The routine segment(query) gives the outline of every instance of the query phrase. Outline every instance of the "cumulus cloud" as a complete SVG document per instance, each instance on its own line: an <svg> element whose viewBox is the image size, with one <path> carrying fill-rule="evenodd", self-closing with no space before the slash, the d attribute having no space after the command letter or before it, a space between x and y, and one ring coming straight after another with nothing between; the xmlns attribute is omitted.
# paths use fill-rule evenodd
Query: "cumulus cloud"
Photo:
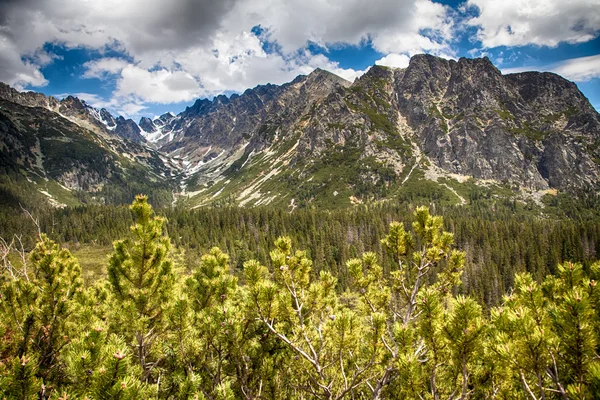
<svg viewBox="0 0 600 400"><path fill-rule="evenodd" d="M166 104L192 100L200 94L200 87L195 78L188 73L183 71L170 71L166 69L160 69L155 71L151 71L132 65L127 65L121 72L121 79L118 81L115 96L126 98L129 96L134 96L148 102Z"/></svg>
<svg viewBox="0 0 600 400"><path fill-rule="evenodd" d="M227 26L238 26L249 21L255 25L260 25L268 31L271 40L275 40L287 52L305 46L308 40L323 46L336 43L359 44L369 40L376 49L382 52L420 52L444 48L451 38L452 22L447 17L447 7L429 0L372 0L367 4L362 0L349 0L338 2L322 0L288 1L274 0L251 0L236 3L236 12L227 16Z"/></svg>
<svg viewBox="0 0 600 400"><path fill-rule="evenodd" d="M115 58L110 57L108 58L102 58L84 63L83 66L85 70L83 77L88 78L97 78L101 79L105 78L109 75L119 74L129 63L125 59Z"/></svg>
<svg viewBox="0 0 600 400"><path fill-rule="evenodd" d="M127 103L121 104L118 107L118 114L123 116L126 118L132 118L137 119L141 112L148 108L144 104L137 102L131 102Z"/></svg>
<svg viewBox="0 0 600 400"><path fill-rule="evenodd" d="M300 74L308 74L317 67L328 70L351 81L365 72L351 69L343 69L323 55L316 55L307 50L298 51L291 57L276 53L268 53L264 51L260 39L252 33L243 32L230 41L217 36L212 50L198 48L167 56L162 59L163 67L149 71L138 64L129 64L125 67L111 59L101 60L93 64L94 71L98 70L103 71L112 67L115 72L119 69L115 96L122 98L135 97L149 102L164 103L188 101L197 97L210 97L228 91L243 91L249 87L268 82L278 84L290 81Z"/></svg>
<svg viewBox="0 0 600 400"><path fill-rule="evenodd" d="M336 44L359 44L369 42L379 51L415 53L425 51L436 52L445 49L451 36L452 24L447 17L447 8L430 0L375 0L366 8L362 0L348 0L343 3L324 0L307 0L302 2L290 0L175 0L166 4L161 0L107 0L83 3L78 0L5 0L0 5L0 38L13 49L10 62L4 62L3 80L24 85L38 86L46 83L39 68L52 60L39 51L49 42L72 48L86 48L103 51L110 47L126 54L134 63L114 58L106 58L86 63L84 78L104 78L116 76L119 81L116 95L132 93L147 101L157 100L159 95L163 95L161 102L178 101L200 93L213 93L228 90L240 90L266 82L280 83L315 66L324 67L351 80L361 72L342 68L322 56L306 54L307 43L313 42L325 47ZM266 39L279 51L265 53L263 46ZM251 31L257 25L263 26L263 35L258 36ZM19 60L23 58L32 60L26 63Z"/></svg>
<svg viewBox="0 0 600 400"><path fill-rule="evenodd" d="M596 78L600 78L600 55L593 55L595 56L582 57L564 60L559 62L541 66L530 67L524 66L525 67L508 68L502 69L503 74L531 71L540 71L553 72L575 82L584 82Z"/></svg>
<svg viewBox="0 0 600 400"><path fill-rule="evenodd" d="M28 86L45 86L48 82L44 77L40 70L40 66L22 59L19 50L15 45L5 38L0 37L0 66L0 81L3 81L20 90Z"/></svg>
<svg viewBox="0 0 600 400"><path fill-rule="evenodd" d="M134 55L139 55L156 50L175 49L185 48L209 41L213 33L219 29L223 16L229 12L235 4L235 0L177 0L166 3L161 0L110 0L83 2L76 0L30 0L18 1L3 1L0 10L4 16L0 23L9 29L12 38L22 50L31 52L46 42L59 42L72 47L83 46L93 48L99 48L117 42Z"/></svg>
<svg viewBox="0 0 600 400"><path fill-rule="evenodd" d="M468 0L468 6L478 9L478 15L469 20L468 24L478 28L478 38L486 49L501 46L513 46L534 45L556 47L560 42L579 43L590 41L600 34L600 3L596 0L501 0Z"/></svg>
<svg viewBox="0 0 600 400"><path fill-rule="evenodd" d="M375 64L384 66L400 68L405 68L409 65L410 57L404 54L392 53L376 61Z"/></svg>

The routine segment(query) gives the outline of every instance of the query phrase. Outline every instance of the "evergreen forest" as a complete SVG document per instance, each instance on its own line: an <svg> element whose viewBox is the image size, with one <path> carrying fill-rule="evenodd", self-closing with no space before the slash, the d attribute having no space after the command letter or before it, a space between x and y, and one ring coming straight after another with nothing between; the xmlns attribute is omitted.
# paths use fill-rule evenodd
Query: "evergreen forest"
<svg viewBox="0 0 600 400"><path fill-rule="evenodd" d="M600 397L600 299L599 276L600 227L593 203L585 212L565 198L547 206L545 215L519 202L478 203L475 198L469 207L397 203L335 211L216 207L193 210L170 208L153 209L146 196L139 195L129 207L93 206L55 210L39 208L33 203L21 208L2 207L0 251L0 398L13 399L471 399L592 399Z"/></svg>

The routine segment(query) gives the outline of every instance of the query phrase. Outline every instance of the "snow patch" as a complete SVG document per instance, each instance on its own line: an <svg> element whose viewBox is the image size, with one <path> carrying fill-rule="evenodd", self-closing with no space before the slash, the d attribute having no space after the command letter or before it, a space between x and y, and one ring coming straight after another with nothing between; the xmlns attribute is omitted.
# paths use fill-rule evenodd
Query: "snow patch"
<svg viewBox="0 0 600 400"><path fill-rule="evenodd" d="M248 156L244 162L241 166L240 169L242 169L248 162L252 157L254 154L254 150L252 150L250 154Z"/></svg>

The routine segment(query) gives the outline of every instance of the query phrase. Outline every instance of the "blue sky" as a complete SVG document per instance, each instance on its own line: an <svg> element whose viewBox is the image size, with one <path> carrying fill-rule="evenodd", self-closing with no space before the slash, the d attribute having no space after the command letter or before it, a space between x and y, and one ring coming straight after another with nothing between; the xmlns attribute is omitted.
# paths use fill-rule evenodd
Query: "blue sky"
<svg viewBox="0 0 600 400"><path fill-rule="evenodd" d="M282 84L319 66L352 81L374 64L405 67L413 54L428 53L448 58L488 56L504 73L532 70L552 71L576 82L595 108L600 107L600 0L472 0L464 1L398 0L302 0L171 0L107 0L92 2L77 0L3 0L0 7L0 80L24 90L33 90L56 96L76 95L97 107L105 107L115 114L138 119L142 116L156 116L168 111L178 113L199 98L244 91L248 87L269 83Z"/></svg>

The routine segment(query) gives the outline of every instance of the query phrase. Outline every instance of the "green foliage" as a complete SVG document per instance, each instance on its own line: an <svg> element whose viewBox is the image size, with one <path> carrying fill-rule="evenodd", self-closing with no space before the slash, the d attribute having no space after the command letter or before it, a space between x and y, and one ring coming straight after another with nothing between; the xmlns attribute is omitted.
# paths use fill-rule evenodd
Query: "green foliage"
<svg viewBox="0 0 600 400"><path fill-rule="evenodd" d="M6 268L11 276L0 287L0 317L3 321L3 329L6 340L5 349L13 358L12 376L8 376L8 393L15 384L20 387L19 392L24 397L34 385L33 374L42 381L59 381L63 373L62 354L77 329L78 317L76 313L77 301L82 289L82 281L80 277L80 267L68 250L62 249L43 234L38 243L24 264L19 268Z"/></svg>
<svg viewBox="0 0 600 400"><path fill-rule="evenodd" d="M23 263L14 262L9 244L0 272L0 396L19 399L135 399L139 398L270 399L495 398L597 398L600 387L600 290L597 285L600 263L579 264L566 262L553 267L555 274L544 277L521 271L517 273L500 305L486 309L475 298L460 293L471 278L462 273L468 266L468 254L454 248L463 231L449 232L441 216L432 216L428 207L417 207L409 220L389 223L385 234L377 238L378 251L361 251L346 261L342 270L326 269L316 264L324 256L317 231L312 233L316 251L298 250L295 239L280 235L270 252L259 246L264 262L245 254L241 274L228 254L214 246L199 257L179 257L176 264L169 237L164 233L165 219L155 215L145 196L138 196L131 206L134 221L127 238L116 241L108 265L108 277L84 288L80 268L73 255L43 235ZM282 214L258 216L272 224L281 223ZM232 247L246 253L247 246L239 241Z"/></svg>
<svg viewBox="0 0 600 400"><path fill-rule="evenodd" d="M154 216L152 208L147 202L147 197L139 195L130 207L136 221L131 228L131 238L114 242L114 250L108 262L108 279L114 299L114 305L118 312L114 313L111 322L114 329L124 335L133 349L144 374L144 380L148 381L151 377L152 367L156 361L151 353L155 341L163 334L165 309L172 295L174 280L170 255L170 239L163 234L164 218Z"/></svg>
<svg viewBox="0 0 600 400"><path fill-rule="evenodd" d="M513 114L502 104L502 108L497 110L496 111L500 117L502 119L506 121L514 121L515 118Z"/></svg>
<svg viewBox="0 0 600 400"><path fill-rule="evenodd" d="M522 126L516 127L512 127L507 130L516 135L521 135L535 141L540 141L546 138L550 132L549 131L541 130L531 125L529 122L525 121Z"/></svg>
<svg viewBox="0 0 600 400"><path fill-rule="evenodd" d="M36 360L32 360L30 356L24 355L20 357L16 357L8 362L6 366L2 366L0 378L0 395L5 396L8 398L23 400L32 399L37 399L42 386L42 380L36 377L37 369L37 364Z"/></svg>
<svg viewBox="0 0 600 400"><path fill-rule="evenodd" d="M590 388L595 383L589 371L594 371L598 362L596 357L598 320L591 297L597 295L595 282L586 276L581 265L568 263L558 267L558 277L549 276L542 285L535 282L529 274L521 274L516 277L514 293L506 297L504 306L492 310L493 335L494 351L510 368L515 385L520 384L529 395L547 397L551 392L560 393L564 398L570 395L592 398L594 392Z"/></svg>
<svg viewBox="0 0 600 400"><path fill-rule="evenodd" d="M106 332L102 327L97 326L89 330L85 330L80 337L76 339L68 349L65 359L68 382L68 392L73 395L86 396L96 399L135 399L148 396L152 391L136 377L141 374L140 368L124 341L119 337Z"/></svg>

